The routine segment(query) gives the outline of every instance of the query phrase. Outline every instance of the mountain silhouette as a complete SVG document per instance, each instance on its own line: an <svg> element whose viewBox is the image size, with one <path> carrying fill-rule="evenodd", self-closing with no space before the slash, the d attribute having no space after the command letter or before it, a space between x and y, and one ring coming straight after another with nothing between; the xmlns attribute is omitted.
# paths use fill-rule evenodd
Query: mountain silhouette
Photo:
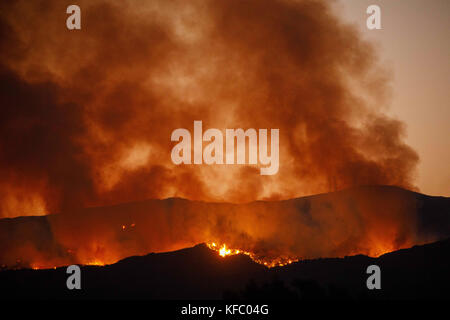
<svg viewBox="0 0 450 320"><path fill-rule="evenodd" d="M331 258L300 261L284 267L267 268L254 262L244 254L222 257L202 244L193 247L171 252L145 255L126 258L114 264L105 266L81 266L81 290L67 290L66 285L67 276L65 267L45 270L9 270L0 272L1 293L3 299L160 299L259 299L274 300L285 299L326 300L341 299L450 299L448 287L450 283L450 239L433 243L400 250L375 258L360 255L341 258ZM374 264L381 268L381 290L368 290L366 286L366 268Z"/></svg>

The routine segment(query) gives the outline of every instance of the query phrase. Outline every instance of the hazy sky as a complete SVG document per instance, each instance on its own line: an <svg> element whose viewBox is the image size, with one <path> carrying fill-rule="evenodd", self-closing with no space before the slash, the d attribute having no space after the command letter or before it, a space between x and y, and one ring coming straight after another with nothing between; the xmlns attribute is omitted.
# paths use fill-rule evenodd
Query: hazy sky
<svg viewBox="0 0 450 320"><path fill-rule="evenodd" d="M406 123L407 129L406 141L419 153L420 159L417 180L417 184L421 192L432 195L443 195L450 196L450 86L450 0L338 0L336 8L344 18L353 23L367 39L376 44L379 49L380 57L385 67L392 72L392 100L388 113ZM366 8L372 4L380 5L382 30L368 30L366 26Z"/></svg>

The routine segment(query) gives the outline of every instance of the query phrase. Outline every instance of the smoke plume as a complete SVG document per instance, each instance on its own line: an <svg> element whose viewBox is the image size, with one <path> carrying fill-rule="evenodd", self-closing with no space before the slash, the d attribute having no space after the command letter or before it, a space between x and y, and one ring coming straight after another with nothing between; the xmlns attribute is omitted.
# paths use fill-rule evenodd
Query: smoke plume
<svg viewBox="0 0 450 320"><path fill-rule="evenodd" d="M333 13L326 1L239 0L151 1L77 1L82 13L81 30L70 31L65 26L67 1L18 1L2 1L0 10L0 216L7 217L55 212L75 212L79 208L155 198L179 197L195 200L241 203L261 199L283 199L363 185L380 184L414 188L413 177L418 155L403 142L404 125L384 115L389 95L389 76L379 65L376 52L352 27L341 22ZM202 120L204 128L280 128L280 170L275 176L261 176L255 165L177 166L171 162L170 152L174 144L170 140L171 132L178 127L192 130L193 120Z"/></svg>

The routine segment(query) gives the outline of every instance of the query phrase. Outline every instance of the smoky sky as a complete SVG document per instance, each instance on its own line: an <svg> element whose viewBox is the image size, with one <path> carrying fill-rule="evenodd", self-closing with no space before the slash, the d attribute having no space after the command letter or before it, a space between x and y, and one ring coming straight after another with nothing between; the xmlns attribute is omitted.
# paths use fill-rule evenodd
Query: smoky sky
<svg viewBox="0 0 450 320"><path fill-rule="evenodd" d="M389 73L379 63L376 50L361 38L351 26L343 24L333 13L326 1L270 1L266 0L228 1L76 1L81 9L81 30L69 31L65 26L67 1L9 1L0 3L0 207L2 216L15 216L51 212L154 198L180 197L194 200L244 202L260 199L284 199L361 185L386 184L413 189L418 155L402 141L406 129L401 122L386 115L390 93ZM171 132L178 127L193 130L193 120L203 120L203 128L280 128L280 170L275 176L261 176L256 166L234 165L175 166L170 160Z"/></svg>

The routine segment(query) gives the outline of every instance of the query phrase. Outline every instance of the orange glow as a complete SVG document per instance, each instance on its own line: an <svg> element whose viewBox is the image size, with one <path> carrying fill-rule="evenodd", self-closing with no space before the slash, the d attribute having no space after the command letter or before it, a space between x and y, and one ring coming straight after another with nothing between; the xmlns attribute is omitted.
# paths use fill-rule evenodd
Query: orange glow
<svg viewBox="0 0 450 320"><path fill-rule="evenodd" d="M92 20L88 37L67 31L54 16L59 5L53 0L49 10L41 10L39 2L30 1L1 5L0 26L8 26L9 34L2 41L1 79L8 89L0 92L2 124L0 167L0 218L27 215L46 215L38 218L5 220L0 224L0 263L13 268L29 267L50 268L54 266L111 264L127 257L176 250L213 240L209 247L223 257L242 254L267 267L282 266L295 262L299 258L341 257L351 254L379 255L421 240L417 195L382 185L413 189L419 157L406 143L403 123L388 113L390 79L373 47L332 13L327 1L270 1L206 1L200 5L186 1L174 2L155 0L148 10L117 1L113 4L91 5L102 18ZM203 133L199 150L201 165L175 165L170 159L176 143L170 136L177 127L191 130L194 120L202 121L203 129L216 128L226 137L226 128L279 128L280 171L274 176L266 176L245 156L242 166L203 162ZM244 138L245 154L254 148L260 156L259 139ZM69 55L60 58L61 43L66 44ZM305 30L319 30L319 36L305 36ZM21 20L22 12L40 12ZM200 18L207 23L191 23L191 16ZM255 14L249 19L245 13L250 6ZM239 146L233 142L233 163ZM110 39L113 35L115 40L112 56Z"/></svg>
<svg viewBox="0 0 450 320"><path fill-rule="evenodd" d="M372 257L378 257L384 254L400 249L393 245L392 243L388 242L377 241L372 244L372 246L369 251L368 255Z"/></svg>

